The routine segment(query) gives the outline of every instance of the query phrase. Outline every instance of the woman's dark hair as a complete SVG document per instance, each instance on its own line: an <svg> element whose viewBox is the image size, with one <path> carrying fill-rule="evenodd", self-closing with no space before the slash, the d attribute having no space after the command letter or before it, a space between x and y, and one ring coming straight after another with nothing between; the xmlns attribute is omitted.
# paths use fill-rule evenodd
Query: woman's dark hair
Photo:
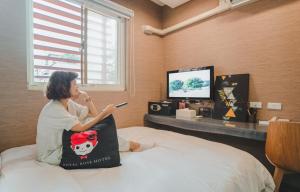
<svg viewBox="0 0 300 192"><path fill-rule="evenodd" d="M48 99L58 100L68 98L72 97L71 96L70 92L71 82L72 81L78 77L78 74L73 72L55 71L51 76L49 80L47 88L46 95Z"/></svg>

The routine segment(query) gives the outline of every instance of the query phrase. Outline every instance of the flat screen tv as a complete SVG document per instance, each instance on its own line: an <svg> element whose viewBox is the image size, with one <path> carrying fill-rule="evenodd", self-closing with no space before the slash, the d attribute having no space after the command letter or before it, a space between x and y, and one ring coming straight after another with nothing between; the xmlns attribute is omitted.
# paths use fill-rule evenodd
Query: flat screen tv
<svg viewBox="0 0 300 192"><path fill-rule="evenodd" d="M213 98L214 73L214 66L207 66L209 67L194 68L189 70L181 71L177 70L173 71L167 71L167 99L179 99L202 100L212 100Z"/></svg>

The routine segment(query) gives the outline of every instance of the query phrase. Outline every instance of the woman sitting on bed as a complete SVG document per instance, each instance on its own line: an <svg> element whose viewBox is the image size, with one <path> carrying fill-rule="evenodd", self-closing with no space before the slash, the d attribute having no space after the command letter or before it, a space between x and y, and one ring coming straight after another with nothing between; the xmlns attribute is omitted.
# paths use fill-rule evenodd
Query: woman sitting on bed
<svg viewBox="0 0 300 192"><path fill-rule="evenodd" d="M37 127L37 136L36 140L37 146L37 159L40 161L55 165L59 165L62 157L62 136L64 130L70 130L79 132L87 130L106 117L113 113L117 109L111 104L106 106L102 112L98 112L91 98L88 94L79 90L76 83L77 73L69 72L56 71L51 76L47 87L46 96L50 100L43 108L39 116ZM125 139L118 137L120 151L140 151L145 148L145 146L135 142L125 140ZM80 97L85 101L85 105L81 105L72 100Z"/></svg>

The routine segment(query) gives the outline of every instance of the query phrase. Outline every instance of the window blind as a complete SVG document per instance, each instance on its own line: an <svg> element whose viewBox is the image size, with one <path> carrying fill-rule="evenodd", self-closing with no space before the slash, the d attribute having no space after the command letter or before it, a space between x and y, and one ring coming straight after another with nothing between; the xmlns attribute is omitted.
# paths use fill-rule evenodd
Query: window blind
<svg viewBox="0 0 300 192"><path fill-rule="evenodd" d="M55 70L72 71L78 73L80 79L81 73L81 32L82 8L80 4L70 3L69 1L61 0L33 0L33 37L34 81L37 82L47 82L49 77Z"/></svg>
<svg viewBox="0 0 300 192"><path fill-rule="evenodd" d="M30 25L30 42L32 42L30 52L29 85L34 87L43 86L44 82L48 82L49 78L53 72L59 70L76 72L79 76L78 81L83 87L87 87L96 90L125 90L125 70L127 59L127 29L126 27L128 19L133 15L133 11L107 0L31 0Z"/></svg>

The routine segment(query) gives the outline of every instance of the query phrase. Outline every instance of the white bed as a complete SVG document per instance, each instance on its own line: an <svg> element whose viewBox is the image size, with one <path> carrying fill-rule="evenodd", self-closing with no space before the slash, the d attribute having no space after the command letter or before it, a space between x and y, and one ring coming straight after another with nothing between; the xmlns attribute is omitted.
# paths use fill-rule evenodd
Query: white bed
<svg viewBox="0 0 300 192"><path fill-rule="evenodd" d="M105 169L65 170L59 167L35 161L35 145L31 145L14 148L5 151L1 154L2 164L0 182L0 192L81 192L85 191L90 192L165 192L169 191L178 192L186 191L193 192L255 192L264 191L268 192L274 190L274 183L271 176L264 166L250 154L226 145L172 132L153 129L145 127L131 127L118 130L119 134L124 137L133 140L146 143L151 142L155 142L157 146L151 149L141 152L129 152L121 153L121 160L122 166L114 168Z"/></svg>

